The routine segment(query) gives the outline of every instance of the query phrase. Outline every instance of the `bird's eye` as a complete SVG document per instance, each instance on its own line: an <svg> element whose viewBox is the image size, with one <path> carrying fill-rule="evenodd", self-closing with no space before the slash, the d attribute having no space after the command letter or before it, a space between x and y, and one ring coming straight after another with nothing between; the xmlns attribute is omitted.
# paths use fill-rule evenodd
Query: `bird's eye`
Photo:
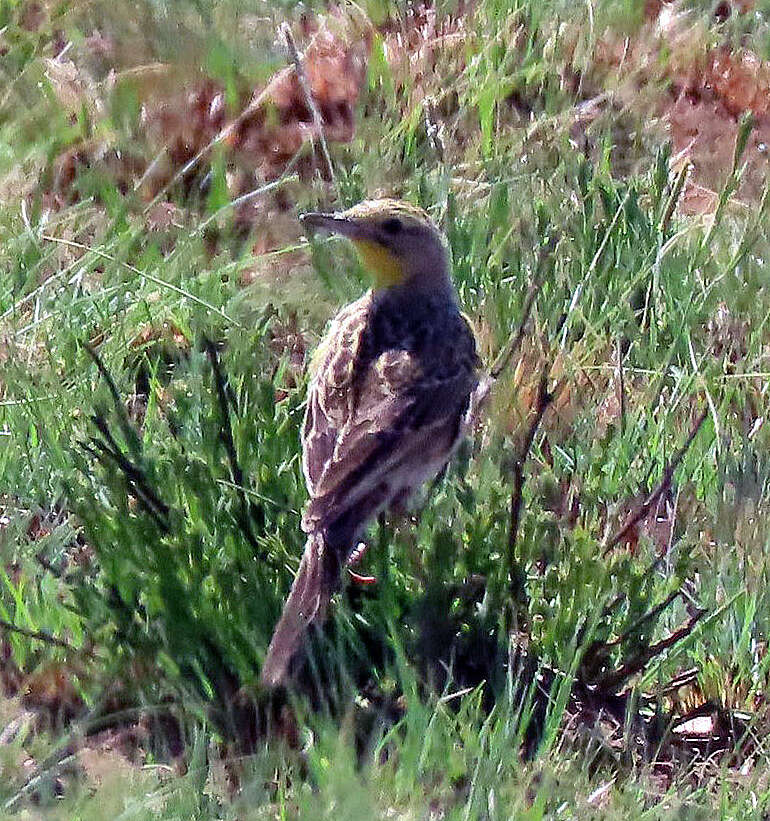
<svg viewBox="0 0 770 821"><path fill-rule="evenodd" d="M402 222L397 218L393 217L385 220L382 224L382 229L387 233L393 235L398 234L402 229Z"/></svg>

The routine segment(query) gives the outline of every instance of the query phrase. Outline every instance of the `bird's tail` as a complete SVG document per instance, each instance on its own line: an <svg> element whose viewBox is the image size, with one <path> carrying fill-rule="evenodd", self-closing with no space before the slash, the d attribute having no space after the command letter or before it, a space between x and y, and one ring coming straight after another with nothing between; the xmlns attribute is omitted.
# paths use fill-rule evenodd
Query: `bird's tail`
<svg viewBox="0 0 770 821"><path fill-rule="evenodd" d="M261 672L262 683L271 688L284 683L292 660L301 646L310 624L323 621L328 603L339 581L339 566L336 556L329 550L321 533L311 533L308 538L300 565L284 608L273 634Z"/></svg>

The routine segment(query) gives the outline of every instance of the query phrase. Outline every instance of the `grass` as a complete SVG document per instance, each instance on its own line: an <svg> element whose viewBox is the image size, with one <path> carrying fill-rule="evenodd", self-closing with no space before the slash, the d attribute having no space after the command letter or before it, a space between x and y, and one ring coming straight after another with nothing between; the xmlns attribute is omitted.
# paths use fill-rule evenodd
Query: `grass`
<svg viewBox="0 0 770 821"><path fill-rule="evenodd" d="M768 560L768 298L765 200L742 205L736 198L751 121L739 133L731 172L714 217L686 217L678 207L685 179L644 96L662 93L657 72L637 104L611 107L575 138L576 106L623 83L595 57L606 32L651 38L639 4L598 3L590 24L565 5L487 0L462 13L451 3L436 4L438 28L397 2L387 8L393 24L376 32L350 144L331 143L332 180L307 171L307 147L277 184L261 193L248 232L238 227L233 181L248 163L223 144L201 160L202 172L154 191L173 216L159 221L137 179L123 180L129 153L151 163L159 154L141 105L204 73L221 84L232 116L249 91L286 63L274 40L281 22L299 23L293 3L141 3L132 11L95 1L52 4L36 28L20 3L0 5L5 91L0 93L0 505L0 644L5 701L0 703L0 799L6 815L48 818L419 818L755 818L767 813ZM306 497L298 456L307 362L328 318L367 286L349 248L338 242L307 242L285 208L348 205L382 188L428 207L450 239L459 296L475 327L487 369L524 321L528 292L536 295L522 344L495 384L483 419L413 519L375 524L365 565L379 580L371 590L348 585L310 656L298 691L285 700L269 699L257 684L262 658L304 545L298 519ZM77 164L71 184L57 158L78 140L120 147ZM657 487L662 503L611 550L605 549L635 507ZM693 7L690 18L715 40L746 27L739 19L715 29L708 10ZM712 722L700 740L683 724L700 705ZM536 429L531 426L541 378L552 396ZM704 410L704 420L668 483L665 474ZM516 475L523 479L517 531L509 531ZM94 30L118 47L100 64ZM747 37L760 44L767 20L761 8ZM345 6L356 25L383 12ZM693 684L670 689L671 678L694 667ZM148 67L161 61L172 67L162 83ZM191 103L169 98L192 123ZM71 45L55 58L57 37Z"/></svg>

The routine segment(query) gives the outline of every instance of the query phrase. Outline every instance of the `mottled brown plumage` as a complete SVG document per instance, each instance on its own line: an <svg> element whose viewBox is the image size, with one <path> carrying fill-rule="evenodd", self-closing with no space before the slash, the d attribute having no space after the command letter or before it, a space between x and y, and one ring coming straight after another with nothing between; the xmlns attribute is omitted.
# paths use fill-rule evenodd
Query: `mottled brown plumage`
<svg viewBox="0 0 770 821"><path fill-rule="evenodd" d="M372 221L372 241L382 240L386 253L392 250L378 231L384 220L410 220L416 237L420 231L428 243L438 241L443 257L423 255L431 270L404 263L402 280L372 291L342 310L334 319L314 361L316 369L310 385L303 431L303 466L310 497L301 523L309 538L295 581L270 645L262 673L264 683L273 686L282 682L310 624L323 620L328 602L340 583L340 574L366 525L381 510L403 499L445 465L461 436L471 394L477 383L477 358L473 333L458 307L449 276L444 241L427 216L418 211L366 203L357 207L356 230ZM392 283L395 262L389 260L388 279ZM391 252L401 266L397 251Z"/></svg>

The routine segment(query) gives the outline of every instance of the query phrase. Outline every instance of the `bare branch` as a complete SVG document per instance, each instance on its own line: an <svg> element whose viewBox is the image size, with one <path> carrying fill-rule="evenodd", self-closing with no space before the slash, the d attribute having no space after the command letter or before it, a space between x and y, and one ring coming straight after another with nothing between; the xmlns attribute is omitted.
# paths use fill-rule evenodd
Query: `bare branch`
<svg viewBox="0 0 770 821"><path fill-rule="evenodd" d="M629 678L642 670L653 659L672 647L690 634L696 625L708 611L704 609L700 609L681 627L659 642L641 650L638 654L618 668L601 677L597 685L603 691L614 691Z"/></svg>
<svg viewBox="0 0 770 821"><path fill-rule="evenodd" d="M616 345L617 367L617 380L618 378L617 390L619 399L620 427L621 435L625 430L626 405L624 372L623 363L624 357L621 338L618 337Z"/></svg>
<svg viewBox="0 0 770 821"><path fill-rule="evenodd" d="M533 415L529 427L523 440L513 468L513 488L510 507L507 559L511 589L514 584L514 557L523 500L524 478L524 468L538 428L547 409L553 400L554 394L550 393L547 387L550 362L546 362L542 368Z"/></svg>
<svg viewBox="0 0 770 821"><path fill-rule="evenodd" d="M665 469L663 477L655 489L635 512L631 514L619 531L607 540L601 555L606 555L626 538L634 526L646 517L653 506L670 486L675 472L695 438L708 414L707 408L698 417L685 443L679 450Z"/></svg>
<svg viewBox="0 0 770 821"><path fill-rule="evenodd" d="M657 618L675 599L682 595L682 591L678 589L671 593L661 602L640 617L619 636L614 640L605 642L604 646L608 648L621 645L634 632L647 622Z"/></svg>
<svg viewBox="0 0 770 821"><path fill-rule="evenodd" d="M39 641L49 645L59 647L73 653L81 653L85 651L75 647L68 642L44 632L32 630L20 627L0 618L0 628L4 631L21 635L27 638Z"/></svg>

